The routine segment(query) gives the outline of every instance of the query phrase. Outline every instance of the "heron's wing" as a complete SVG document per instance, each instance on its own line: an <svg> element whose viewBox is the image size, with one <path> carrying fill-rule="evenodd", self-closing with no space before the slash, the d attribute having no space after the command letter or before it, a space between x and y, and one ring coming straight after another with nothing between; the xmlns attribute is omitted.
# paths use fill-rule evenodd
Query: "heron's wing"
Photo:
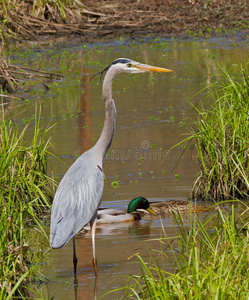
<svg viewBox="0 0 249 300"><path fill-rule="evenodd" d="M53 203L51 217L50 241L52 248L58 248L62 247L84 226L93 218L96 213L102 199L104 183L104 176L101 168L96 164L94 164L86 160L79 158L70 168L63 178L57 190Z"/></svg>

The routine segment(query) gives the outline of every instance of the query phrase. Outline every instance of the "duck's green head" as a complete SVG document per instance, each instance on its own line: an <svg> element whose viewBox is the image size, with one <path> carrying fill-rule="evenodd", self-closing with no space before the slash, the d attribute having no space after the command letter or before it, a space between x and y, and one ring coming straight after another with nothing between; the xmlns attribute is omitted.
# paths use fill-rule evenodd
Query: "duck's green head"
<svg viewBox="0 0 249 300"><path fill-rule="evenodd" d="M157 214L151 209L149 201L146 198L142 197L138 197L131 200L131 201L128 206L127 213L131 213L136 211L138 209L142 209L146 210L152 214L155 215Z"/></svg>

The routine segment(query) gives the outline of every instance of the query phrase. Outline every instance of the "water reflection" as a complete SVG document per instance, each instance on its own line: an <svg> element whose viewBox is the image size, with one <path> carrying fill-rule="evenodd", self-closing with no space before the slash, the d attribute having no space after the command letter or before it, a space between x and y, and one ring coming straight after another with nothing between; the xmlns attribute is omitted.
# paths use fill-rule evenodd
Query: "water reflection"
<svg viewBox="0 0 249 300"><path fill-rule="evenodd" d="M74 278L74 293L75 299L97 299L98 295L98 276L94 277L91 270L91 266L85 267L89 262L90 258L87 252L91 246L89 242L91 239L91 234L90 230L83 230L77 237L77 250L79 247L78 254L78 259L80 263L77 268L80 270ZM108 240L113 235L113 240L109 243L107 242L104 249L97 249L97 252L101 251L105 251L109 259L115 255L119 256L120 248L116 253L113 249L113 243L119 245L120 241L120 236L126 239L128 237L136 237L142 241L143 241L145 236L150 236L151 232L151 227L150 222L136 221L131 221L129 222L113 224L103 224L98 226L96 234L98 238L106 239L108 236ZM79 280L80 282L84 281L87 286L93 286L92 294L90 289L88 290L80 288ZM102 266L102 263L98 268L102 274L103 267L111 268L115 266L115 264ZM131 258L126 258L129 260Z"/></svg>
<svg viewBox="0 0 249 300"><path fill-rule="evenodd" d="M91 68L89 67L83 67L82 70L83 75L81 79L79 94L79 109L80 113L78 115L78 140L79 144L78 149L79 149L77 154L80 155L86 151L91 148L92 144L91 141L92 137L91 122L92 124L91 115L91 109L92 105L91 101L92 97L92 87L90 83L89 85L89 78L91 78ZM87 126L87 130L85 129Z"/></svg>

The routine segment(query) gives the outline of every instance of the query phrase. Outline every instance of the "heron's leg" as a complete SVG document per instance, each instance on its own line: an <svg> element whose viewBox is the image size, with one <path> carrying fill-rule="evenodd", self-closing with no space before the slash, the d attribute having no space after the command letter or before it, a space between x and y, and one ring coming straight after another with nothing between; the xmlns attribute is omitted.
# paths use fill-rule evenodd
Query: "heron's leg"
<svg viewBox="0 0 249 300"><path fill-rule="evenodd" d="M96 229L97 213L92 219L90 222L91 231L92 237L92 242L93 254L93 258L92 260L94 268L96 278L97 276L97 261L95 247L95 235Z"/></svg>
<svg viewBox="0 0 249 300"><path fill-rule="evenodd" d="M73 237L73 257L74 271L74 275L76 275L77 267L78 260L76 254L75 238L75 236L73 236Z"/></svg>

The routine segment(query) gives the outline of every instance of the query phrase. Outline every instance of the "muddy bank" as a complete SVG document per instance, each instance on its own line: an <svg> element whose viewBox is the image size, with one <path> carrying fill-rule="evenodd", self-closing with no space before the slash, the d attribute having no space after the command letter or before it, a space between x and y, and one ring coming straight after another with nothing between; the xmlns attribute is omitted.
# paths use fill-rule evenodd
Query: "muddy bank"
<svg viewBox="0 0 249 300"><path fill-rule="evenodd" d="M159 1L145 0L137 1L131 0L113 1L96 1L90 0L82 2L78 1L60 1L49 2L45 1L43 5L35 3L34 1L14 1L10 1L11 9L3 10L0 14L2 20L5 20L3 30L3 36L8 39L13 39L21 41L29 39L34 40L45 40L49 38L64 37L82 37L86 40L97 37L116 36L127 34L130 35L137 35L156 34L163 33L164 35L181 34L188 34L192 32L200 34L210 34L230 29L238 29L243 30L249 28L249 1L215 0L206 1L202 0L169 0Z"/></svg>
<svg viewBox="0 0 249 300"><path fill-rule="evenodd" d="M207 37L214 34L223 34L230 30L249 31L249 1L239 1L235 2L231 0L212 0L208 1L200 0L169 0L159 1L145 0L137 1L131 0L113 1L97 1L89 0L82 2L69 0L38 3L34 1L24 0L12 0L7 3L1 2L0 7L0 16L3 25L0 37L1 54L0 63L0 84L3 91L14 92L18 84L17 74L23 73L23 70L17 70L15 66L9 66L8 60L4 59L5 45L11 42L33 41L37 42L52 41L74 41L78 39L82 42L90 42L98 40L110 40L120 36L125 36L129 38L141 36L150 36L154 38L158 36L196 36Z"/></svg>

